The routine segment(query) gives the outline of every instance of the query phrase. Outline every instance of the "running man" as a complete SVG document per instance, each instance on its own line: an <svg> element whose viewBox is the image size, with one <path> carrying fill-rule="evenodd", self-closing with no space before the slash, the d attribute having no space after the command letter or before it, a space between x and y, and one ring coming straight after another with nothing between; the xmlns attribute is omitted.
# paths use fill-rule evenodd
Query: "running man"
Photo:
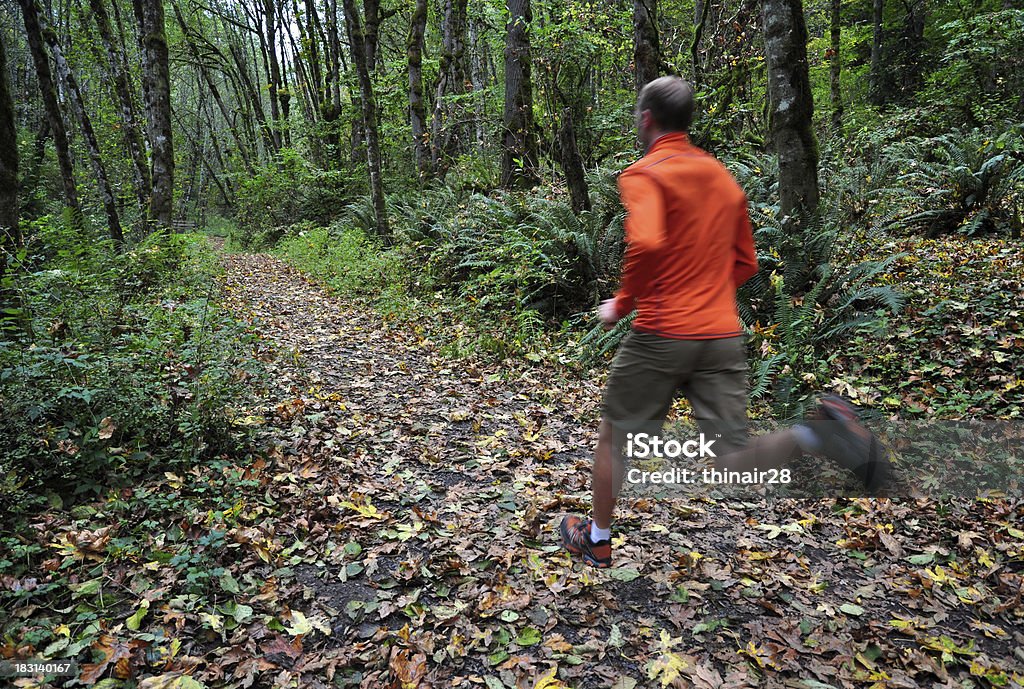
<svg viewBox="0 0 1024 689"><path fill-rule="evenodd" d="M740 471L777 468L802 452L821 453L856 473L870 491L878 488L889 479L889 463L882 445L860 422L852 406L836 396L823 397L810 421L779 432L747 440L747 371L742 327L736 306L736 290L758 270L745 193L721 162L690 143L687 133L693 115L693 92L688 82L672 76L657 78L641 89L636 110L638 134L646 155L619 175L619 189L626 212L626 250L620 292L600 305L599 318L607 329L634 310L638 311L631 331L621 343L607 381L593 472L593 505L590 519L567 515L559 527L564 547L596 567L610 567L612 513L624 479L622 450L628 433L658 433L678 392L686 397L704 436L715 438L716 468Z"/></svg>

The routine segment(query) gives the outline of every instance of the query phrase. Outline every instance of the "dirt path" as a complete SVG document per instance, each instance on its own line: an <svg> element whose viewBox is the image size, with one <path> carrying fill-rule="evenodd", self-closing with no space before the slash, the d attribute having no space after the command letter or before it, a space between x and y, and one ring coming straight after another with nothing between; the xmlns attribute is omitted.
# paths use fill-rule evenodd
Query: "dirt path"
<svg viewBox="0 0 1024 689"><path fill-rule="evenodd" d="M254 604L277 604L296 635L256 634L223 673L244 681L263 677L300 686L444 687L847 686L877 681L889 686L1008 686L1024 674L1021 596L1023 534L1014 527L1021 508L1000 503L936 505L883 500L727 502L690 498L632 497L623 505L610 573L583 569L557 547L556 523L566 511L585 511L600 388L538 367L511 371L441 357L417 329L384 324L372 313L351 308L276 259L261 255L231 255L226 257L226 303L268 342L292 354L277 360L276 396L265 412L265 433L272 442L271 461L254 474L266 501L266 519L243 532L240 542L262 559L265 582Z"/></svg>

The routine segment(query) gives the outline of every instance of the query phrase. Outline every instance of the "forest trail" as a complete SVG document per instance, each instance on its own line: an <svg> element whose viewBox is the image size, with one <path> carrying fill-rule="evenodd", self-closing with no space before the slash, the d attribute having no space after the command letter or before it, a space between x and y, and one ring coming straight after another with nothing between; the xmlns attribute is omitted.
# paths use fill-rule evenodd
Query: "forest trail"
<svg viewBox="0 0 1024 689"><path fill-rule="evenodd" d="M856 500L717 502L697 497L631 497L622 503L610 572L584 569L558 547L556 523L565 512L587 511L590 455L595 438L601 381L580 381L538 366L508 370L444 357L418 332L336 299L298 271L268 255L225 255L224 302L269 344L291 354L276 359L275 397L257 415L272 449L251 473L265 517L231 534L265 584L247 604L275 612L290 632L282 635L262 626L243 643L244 652L221 650L220 673L241 680L271 671L279 684L298 678L303 687L327 686L333 676L364 687L496 687L795 686L844 686L889 678L887 686L946 685L967 677L1005 684L1024 673L1019 570L1024 535L1011 526L1012 512L998 502L953 504L940 511L926 501Z"/></svg>

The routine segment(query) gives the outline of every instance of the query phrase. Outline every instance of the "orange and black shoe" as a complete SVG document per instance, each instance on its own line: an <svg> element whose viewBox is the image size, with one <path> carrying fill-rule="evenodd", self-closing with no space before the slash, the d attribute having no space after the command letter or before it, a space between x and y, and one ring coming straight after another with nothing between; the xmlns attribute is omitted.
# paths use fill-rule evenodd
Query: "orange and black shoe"
<svg viewBox="0 0 1024 689"><path fill-rule="evenodd" d="M563 545L570 553L581 555L584 562L599 568L608 568L611 564L611 547L610 540L602 540L595 543L590 539L591 519L584 519L574 516L565 516L560 525L560 531Z"/></svg>

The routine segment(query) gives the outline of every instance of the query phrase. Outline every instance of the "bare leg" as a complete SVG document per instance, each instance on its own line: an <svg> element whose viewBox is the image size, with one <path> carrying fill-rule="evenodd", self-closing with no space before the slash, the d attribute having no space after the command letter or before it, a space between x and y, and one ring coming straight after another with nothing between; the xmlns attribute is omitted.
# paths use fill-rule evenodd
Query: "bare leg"
<svg viewBox="0 0 1024 689"><path fill-rule="evenodd" d="M624 460L614 444L612 424L602 419L593 469L593 497L592 518L598 528L605 529L610 527L615 504L621 489L625 472ZM740 471L777 468L788 463L799 454L800 450L794 433L790 429L769 434L751 437L749 443L744 447L719 456L716 460L716 468L721 470Z"/></svg>
<svg viewBox="0 0 1024 689"><path fill-rule="evenodd" d="M740 471L747 471L755 469L768 469L777 468L788 463L799 455L800 449L795 435L790 429L764 435L751 437L748 444L744 447L735 451L718 456L715 463L717 468L721 470Z"/></svg>
<svg viewBox="0 0 1024 689"><path fill-rule="evenodd" d="M593 501L592 518L598 528L605 529L610 527L615 503L622 486L625 468L621 453L614 445L612 424L606 420L601 421L593 471Z"/></svg>

